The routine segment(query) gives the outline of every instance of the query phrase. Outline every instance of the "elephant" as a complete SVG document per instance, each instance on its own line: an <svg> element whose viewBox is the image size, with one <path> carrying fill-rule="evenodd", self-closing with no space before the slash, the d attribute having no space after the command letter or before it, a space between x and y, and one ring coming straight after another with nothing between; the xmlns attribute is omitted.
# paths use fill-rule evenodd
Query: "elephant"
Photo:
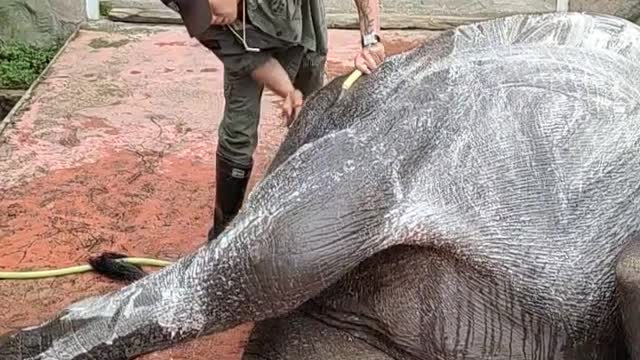
<svg viewBox="0 0 640 360"><path fill-rule="evenodd" d="M571 12L515 15L459 26L409 51L389 58L382 66L343 91L341 76L310 96L261 181L253 188L239 213L220 236L171 265L112 292L73 303L45 323L0 337L0 358L8 360L129 359L247 323L255 323L243 358L252 360L399 359L516 359L593 360L640 359L640 271L640 244L637 236L640 224L640 78L640 27L626 20L606 15Z"/></svg>

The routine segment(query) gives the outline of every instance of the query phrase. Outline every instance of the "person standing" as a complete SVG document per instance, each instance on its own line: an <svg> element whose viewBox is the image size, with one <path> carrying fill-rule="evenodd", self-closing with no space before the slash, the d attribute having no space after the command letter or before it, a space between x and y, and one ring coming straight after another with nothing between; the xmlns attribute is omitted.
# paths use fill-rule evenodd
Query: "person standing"
<svg viewBox="0 0 640 360"><path fill-rule="evenodd" d="M216 156L216 188L213 226L209 229L208 240L212 241L223 231L241 208L253 166L253 155L257 145L261 98L265 86L283 99L282 111L288 126L294 121L306 97L324 86L324 70L328 49L328 37L323 0L162 0L164 4L179 13L190 36L195 38L222 61L224 68L224 89L225 105L223 117L219 126ZM385 60L384 47L380 40L379 0L354 0L357 7L363 47L354 55L354 66L365 74L369 74Z"/></svg>

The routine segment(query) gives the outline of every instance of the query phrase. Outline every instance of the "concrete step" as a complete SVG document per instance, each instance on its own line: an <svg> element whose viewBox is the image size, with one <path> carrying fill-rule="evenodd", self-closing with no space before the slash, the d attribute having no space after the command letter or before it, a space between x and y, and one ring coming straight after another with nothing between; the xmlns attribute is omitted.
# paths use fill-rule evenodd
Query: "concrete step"
<svg viewBox="0 0 640 360"><path fill-rule="evenodd" d="M178 14L167 7L159 0L111 0L111 9L108 16L110 20L135 23L150 23L173 24L181 24L182 20Z"/></svg>
<svg viewBox="0 0 640 360"><path fill-rule="evenodd" d="M556 0L480 0L476 1L456 0L381 0L382 17L381 17L382 27L386 29L409 29L442 30L473 22L520 13L528 13L556 11L558 3ZM168 8L159 0L112 0L112 9L108 17L117 22L182 24L180 16ZM640 21L640 0L613 0L604 2L600 0L574 0L569 3L569 11L583 11L613 15L636 21ZM358 29L358 19L354 1L348 0L325 0L327 23L330 28Z"/></svg>
<svg viewBox="0 0 640 360"><path fill-rule="evenodd" d="M441 30L476 21L512 14L521 11L532 12L553 10L556 2L552 0L530 0L518 6L505 6L501 7L491 6L483 7L469 6L467 1L459 0L432 0L427 2L415 0L393 1L382 1L383 14L381 19L383 28L388 29L414 29ZM112 8L109 14L110 20L141 23L183 23L179 15L168 8L159 0L111 0ZM358 21L357 12L353 1L343 0L325 0L328 26L332 28L342 28L351 29L358 28Z"/></svg>

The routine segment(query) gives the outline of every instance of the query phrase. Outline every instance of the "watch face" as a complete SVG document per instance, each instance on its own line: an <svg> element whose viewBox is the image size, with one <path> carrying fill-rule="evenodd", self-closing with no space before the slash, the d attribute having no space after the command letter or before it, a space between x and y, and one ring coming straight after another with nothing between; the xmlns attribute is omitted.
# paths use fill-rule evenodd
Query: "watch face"
<svg viewBox="0 0 640 360"><path fill-rule="evenodd" d="M363 36L363 46L369 46L378 43L378 36L375 34L367 34Z"/></svg>

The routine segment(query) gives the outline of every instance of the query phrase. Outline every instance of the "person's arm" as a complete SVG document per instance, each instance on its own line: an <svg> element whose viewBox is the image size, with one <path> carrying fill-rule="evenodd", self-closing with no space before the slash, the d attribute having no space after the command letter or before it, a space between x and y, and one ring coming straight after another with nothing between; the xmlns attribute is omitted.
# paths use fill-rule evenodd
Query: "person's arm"
<svg viewBox="0 0 640 360"><path fill-rule="evenodd" d="M381 29L380 18L380 8L378 0L355 0L359 18L360 30L362 36L363 46L361 50L356 55L354 61L355 67L362 72L369 75L380 64L385 60L385 51L378 35Z"/></svg>
<svg viewBox="0 0 640 360"><path fill-rule="evenodd" d="M191 37L197 37L206 31L212 23L212 16L208 0L161 0L165 5L178 13L181 17L188 32Z"/></svg>
<svg viewBox="0 0 640 360"><path fill-rule="evenodd" d="M301 92L295 88L286 71L276 59L270 57L265 63L252 72L252 76L255 80L271 90L277 95L284 99L283 108L283 114L287 121L286 123L288 127L297 116L300 109L303 104L303 97Z"/></svg>
<svg viewBox="0 0 640 360"><path fill-rule="evenodd" d="M215 25L227 25L233 23L237 19L238 11L239 0L208 0L210 5L212 16L212 23Z"/></svg>
<svg viewBox="0 0 640 360"><path fill-rule="evenodd" d="M274 58L270 57L265 63L252 72L252 76L255 80L268 88L280 97L285 98L292 92L295 90L294 86L287 73L280 63Z"/></svg>
<svg viewBox="0 0 640 360"><path fill-rule="evenodd" d="M188 32L191 37L197 37L206 31L212 25L225 25L233 23L237 17L237 9L239 0L161 0L164 5L179 13Z"/></svg>
<svg viewBox="0 0 640 360"><path fill-rule="evenodd" d="M381 28L380 23L380 8L378 0L355 0L359 18L360 31L363 36L367 34L375 33L379 33Z"/></svg>

